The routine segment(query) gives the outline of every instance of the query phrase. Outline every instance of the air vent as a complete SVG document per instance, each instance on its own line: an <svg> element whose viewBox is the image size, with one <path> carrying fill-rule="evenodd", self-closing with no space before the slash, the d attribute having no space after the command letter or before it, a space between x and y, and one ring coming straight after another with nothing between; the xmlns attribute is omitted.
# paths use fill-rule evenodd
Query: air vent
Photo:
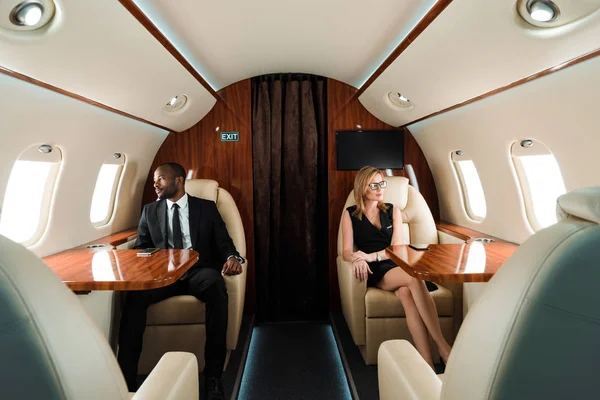
<svg viewBox="0 0 600 400"><path fill-rule="evenodd" d="M174 112L181 110L186 104L188 99L186 95L180 95L171 99L164 107L164 111L171 113Z"/></svg>
<svg viewBox="0 0 600 400"><path fill-rule="evenodd" d="M392 104L397 107L404 109L410 109L414 107L413 103L407 98L402 95L401 93L397 92L388 92L388 97Z"/></svg>

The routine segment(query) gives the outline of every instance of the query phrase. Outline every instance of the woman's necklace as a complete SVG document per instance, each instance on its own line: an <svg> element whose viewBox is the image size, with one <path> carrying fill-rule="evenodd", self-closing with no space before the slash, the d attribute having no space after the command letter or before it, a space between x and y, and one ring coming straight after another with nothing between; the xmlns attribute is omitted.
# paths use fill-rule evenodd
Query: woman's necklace
<svg viewBox="0 0 600 400"><path fill-rule="evenodd" d="M374 222L376 220L378 213L378 208L376 212L373 216L371 216L365 212L365 215L367 215L367 218L372 222Z"/></svg>

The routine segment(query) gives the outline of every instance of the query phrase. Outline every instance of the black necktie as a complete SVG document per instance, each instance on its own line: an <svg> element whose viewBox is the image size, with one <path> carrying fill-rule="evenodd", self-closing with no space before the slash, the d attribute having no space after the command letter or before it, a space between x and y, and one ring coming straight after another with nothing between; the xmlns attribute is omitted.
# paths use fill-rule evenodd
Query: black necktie
<svg viewBox="0 0 600 400"><path fill-rule="evenodd" d="M183 249L183 240L179 212L179 205L175 203L172 205L173 215L173 249Z"/></svg>

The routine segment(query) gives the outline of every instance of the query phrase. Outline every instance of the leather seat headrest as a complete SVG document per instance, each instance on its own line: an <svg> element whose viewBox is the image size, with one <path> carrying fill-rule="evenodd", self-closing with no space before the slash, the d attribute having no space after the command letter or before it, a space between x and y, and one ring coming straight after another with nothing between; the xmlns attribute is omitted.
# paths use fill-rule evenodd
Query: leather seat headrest
<svg viewBox="0 0 600 400"><path fill-rule="evenodd" d="M561 196L557 200L557 214L558 220L566 219L570 216L572 216L588 221L600 224L600 187L591 187L573 190Z"/></svg>

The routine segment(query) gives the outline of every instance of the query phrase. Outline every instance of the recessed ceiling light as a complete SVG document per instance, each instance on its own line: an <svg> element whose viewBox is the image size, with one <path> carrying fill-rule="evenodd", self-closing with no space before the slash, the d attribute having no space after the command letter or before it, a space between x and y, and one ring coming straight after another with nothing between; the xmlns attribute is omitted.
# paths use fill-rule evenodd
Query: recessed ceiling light
<svg viewBox="0 0 600 400"><path fill-rule="evenodd" d="M579 20L590 17L600 9L600 1L596 0L575 1L571 0L516 0L516 6L518 14L529 24L539 28L550 29L571 24Z"/></svg>
<svg viewBox="0 0 600 400"><path fill-rule="evenodd" d="M398 107L405 109L409 109L414 107L414 104L407 98L399 92L388 92L388 97L392 104Z"/></svg>
<svg viewBox="0 0 600 400"><path fill-rule="evenodd" d="M44 12L44 8L41 3L33 2L23 2L14 7L9 17L12 23L18 26L24 26L31 27L37 25L41 20Z"/></svg>
<svg viewBox="0 0 600 400"><path fill-rule="evenodd" d="M534 0L528 2L527 7L530 15L533 20L540 22L549 22L555 19L559 14L559 10L557 6L552 1L548 0Z"/></svg>
<svg viewBox="0 0 600 400"><path fill-rule="evenodd" d="M0 27L15 31L34 31L46 26L54 19L56 8L53 0L12 0L8 1L0 1L0 15L5 15L9 18L5 18L0 17Z"/></svg>
<svg viewBox="0 0 600 400"><path fill-rule="evenodd" d="M183 108L186 104L188 99L186 95L179 95L172 98L171 99L164 107L164 111L169 112L174 112L179 110Z"/></svg>

